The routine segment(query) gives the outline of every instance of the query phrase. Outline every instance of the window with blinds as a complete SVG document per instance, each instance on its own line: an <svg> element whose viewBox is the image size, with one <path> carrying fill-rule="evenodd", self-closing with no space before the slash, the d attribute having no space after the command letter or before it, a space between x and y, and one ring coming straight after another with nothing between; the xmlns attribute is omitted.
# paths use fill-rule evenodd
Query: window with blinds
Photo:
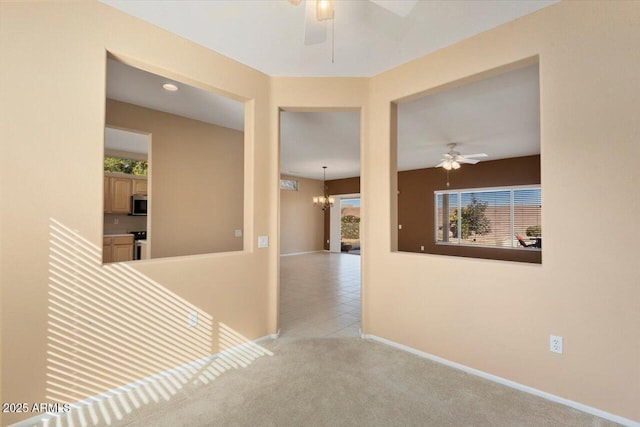
<svg viewBox="0 0 640 427"><path fill-rule="evenodd" d="M289 179L280 179L280 189L283 190L294 191L298 191L298 182L297 180Z"/></svg>
<svg viewBox="0 0 640 427"><path fill-rule="evenodd" d="M542 248L541 211L541 191L539 186L492 188L435 192L435 243L474 246L510 248Z"/></svg>

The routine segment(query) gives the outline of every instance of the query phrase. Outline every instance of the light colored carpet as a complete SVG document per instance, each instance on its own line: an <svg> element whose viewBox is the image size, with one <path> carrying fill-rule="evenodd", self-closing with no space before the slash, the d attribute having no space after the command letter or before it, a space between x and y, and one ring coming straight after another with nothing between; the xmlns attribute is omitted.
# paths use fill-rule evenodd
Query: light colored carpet
<svg viewBox="0 0 640 427"><path fill-rule="evenodd" d="M424 359L379 343L353 338L282 338L260 343L274 354L260 357L247 367L227 371L208 384L183 389L168 402L148 405L120 421L117 425L138 426L419 426L612 426L616 424Z"/></svg>

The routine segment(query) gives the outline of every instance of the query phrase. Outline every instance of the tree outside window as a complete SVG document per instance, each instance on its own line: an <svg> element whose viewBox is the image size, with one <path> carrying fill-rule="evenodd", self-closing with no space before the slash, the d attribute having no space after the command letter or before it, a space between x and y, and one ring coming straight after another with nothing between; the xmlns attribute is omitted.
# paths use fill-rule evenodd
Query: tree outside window
<svg viewBox="0 0 640 427"><path fill-rule="evenodd" d="M110 157L104 156L104 172L113 172L129 174L141 176L147 176L148 172L148 162L139 160L120 158Z"/></svg>

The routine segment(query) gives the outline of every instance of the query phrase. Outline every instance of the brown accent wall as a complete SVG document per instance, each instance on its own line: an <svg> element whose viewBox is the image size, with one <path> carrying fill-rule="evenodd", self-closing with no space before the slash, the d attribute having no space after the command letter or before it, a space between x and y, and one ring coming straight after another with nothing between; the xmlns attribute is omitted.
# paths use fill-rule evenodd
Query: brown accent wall
<svg viewBox="0 0 640 427"><path fill-rule="evenodd" d="M460 169L449 172L450 187L446 187L446 171L441 168L430 168L398 172L398 224L403 226L398 231L398 250L405 252L419 252L444 255L541 263L541 250L484 248L435 244L434 227L434 191L472 188L540 184L540 155L482 162L475 165L463 165ZM421 251L421 245L426 249Z"/></svg>
<svg viewBox="0 0 640 427"><path fill-rule="evenodd" d="M353 178L348 178L326 181L327 188L327 192L329 195L352 194L360 193L360 177L355 177ZM330 209L324 213L324 249L329 251L330 227Z"/></svg>

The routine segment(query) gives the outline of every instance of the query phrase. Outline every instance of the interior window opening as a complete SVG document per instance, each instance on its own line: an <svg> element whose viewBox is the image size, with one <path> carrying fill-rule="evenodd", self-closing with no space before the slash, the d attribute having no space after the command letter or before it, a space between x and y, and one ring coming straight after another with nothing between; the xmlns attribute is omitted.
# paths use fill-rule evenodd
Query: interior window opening
<svg viewBox="0 0 640 427"><path fill-rule="evenodd" d="M392 204L392 250L396 251L537 263L542 263L542 199L540 161L540 101L538 58L530 58L517 64L512 64L471 77L464 82L456 82L392 103L391 144L394 175L390 178L396 187L396 194Z"/></svg>

